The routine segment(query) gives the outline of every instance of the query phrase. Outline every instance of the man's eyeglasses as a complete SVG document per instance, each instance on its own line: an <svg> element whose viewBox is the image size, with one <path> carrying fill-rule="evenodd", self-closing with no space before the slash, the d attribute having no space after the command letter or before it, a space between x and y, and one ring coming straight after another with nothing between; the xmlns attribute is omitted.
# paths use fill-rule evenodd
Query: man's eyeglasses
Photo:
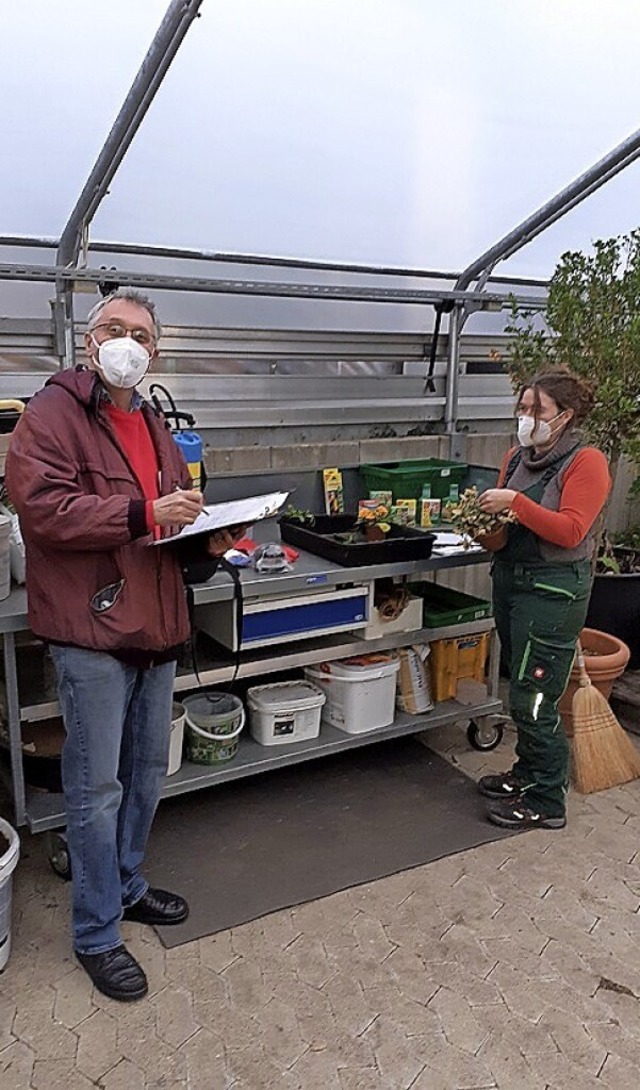
<svg viewBox="0 0 640 1090"><path fill-rule="evenodd" d="M103 339L117 339L130 335L133 340L145 347L150 347L154 342L155 338L150 334L148 330L142 327L128 328L118 321L113 321L96 325L90 332L95 333L100 330L103 335Z"/></svg>

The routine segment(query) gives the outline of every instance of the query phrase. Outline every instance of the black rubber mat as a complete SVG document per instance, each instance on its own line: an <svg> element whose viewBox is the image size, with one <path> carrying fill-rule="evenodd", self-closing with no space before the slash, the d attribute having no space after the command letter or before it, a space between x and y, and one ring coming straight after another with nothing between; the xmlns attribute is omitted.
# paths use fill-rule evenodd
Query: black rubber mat
<svg viewBox="0 0 640 1090"><path fill-rule="evenodd" d="M308 901L513 834L489 823L485 817L487 802L477 792L474 782L412 737L372 745L164 801L159 808L150 839L146 871L151 884L179 892L189 900L191 912L185 924L157 929L165 946L171 947L238 925L282 908Z"/></svg>

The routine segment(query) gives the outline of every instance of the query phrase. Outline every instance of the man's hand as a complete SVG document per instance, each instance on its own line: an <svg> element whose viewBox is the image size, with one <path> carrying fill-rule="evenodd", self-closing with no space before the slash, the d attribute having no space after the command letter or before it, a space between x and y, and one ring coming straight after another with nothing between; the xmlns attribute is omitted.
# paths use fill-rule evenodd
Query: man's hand
<svg viewBox="0 0 640 1090"><path fill-rule="evenodd" d="M490 514L497 514L510 509L517 492L511 489L489 489L481 494L479 501L480 506L482 510Z"/></svg>
<svg viewBox="0 0 640 1090"><path fill-rule="evenodd" d="M233 547L235 543L243 537L247 529L246 525L232 527L218 531L210 535L207 544L207 551L210 556L220 556Z"/></svg>
<svg viewBox="0 0 640 1090"><path fill-rule="evenodd" d="M153 502L153 514L156 525L179 527L193 524L203 508L204 498L202 492L195 490L177 490L172 493L162 496Z"/></svg>

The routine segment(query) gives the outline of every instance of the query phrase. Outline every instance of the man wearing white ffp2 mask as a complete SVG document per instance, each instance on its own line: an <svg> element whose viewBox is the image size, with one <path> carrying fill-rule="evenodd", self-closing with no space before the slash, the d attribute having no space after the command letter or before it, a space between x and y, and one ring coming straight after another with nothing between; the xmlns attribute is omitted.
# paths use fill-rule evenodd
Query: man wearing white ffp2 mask
<svg viewBox="0 0 640 1090"><path fill-rule="evenodd" d="M148 370L151 358L149 350L141 343L126 335L120 335L112 339L106 339L100 344L92 333L91 340L96 350L98 369L105 382L115 388L130 391L142 380ZM121 327L116 322L106 327L120 332ZM132 330L139 334L145 332L141 330Z"/></svg>
<svg viewBox="0 0 640 1090"><path fill-rule="evenodd" d="M120 1002L141 999L149 988L144 970L122 942L121 920L147 924L178 924L186 918L189 906L179 894L149 886L143 872L145 846L167 771L176 660L190 629L180 545L152 548L154 539L195 521L203 506L202 492L194 490L187 465L162 416L134 389L156 357L160 328L152 301L132 289L120 289L99 302L89 314L85 339L87 365L56 372L30 402L14 431L5 469L5 485L20 519L26 550L30 628L50 646L65 725L63 780L72 884L72 931L74 952L96 989ZM222 554L235 543L231 534L203 536L188 559L194 564Z"/></svg>

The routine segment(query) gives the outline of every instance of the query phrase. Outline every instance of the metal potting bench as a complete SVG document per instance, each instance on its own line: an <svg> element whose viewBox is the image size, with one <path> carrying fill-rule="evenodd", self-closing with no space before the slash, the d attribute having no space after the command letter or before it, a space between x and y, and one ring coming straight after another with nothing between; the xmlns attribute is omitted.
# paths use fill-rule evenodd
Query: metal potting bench
<svg viewBox="0 0 640 1090"><path fill-rule="evenodd" d="M387 739L415 733L457 721L468 722L471 741L480 748L493 748L502 738L501 703L497 696L498 656L492 617L439 629L397 633L375 640L365 640L350 632L300 640L293 644L242 651L238 678L260 678L320 662L404 646L410 643L484 633L492 633L487 693L469 704L453 699L437 704L432 712L421 715L398 714L391 725L362 734L350 735L324 724L317 739L266 747L243 735L237 757L227 764L209 767L183 762L181 769L166 780L162 797L169 797ZM21 724L47 719L60 714L57 700L30 704L28 694L18 692L16 634L28 631L26 590L16 587L0 605L0 631L3 637L7 717L10 745L11 785L17 826L27 825L32 832L60 829L66 824L62 795L30 787L25 783L22 756ZM265 597L354 583L359 584L390 576L419 576L486 560L486 555L477 552L417 561L345 568L303 552L290 573L259 575L251 569L242 570L243 595ZM200 683L192 671L180 670L174 690L178 696L201 685L228 685L235 673L231 654L222 652L219 660L200 663ZM208 583L194 587L196 611L199 606L232 599L233 589L230 579L220 572Z"/></svg>

